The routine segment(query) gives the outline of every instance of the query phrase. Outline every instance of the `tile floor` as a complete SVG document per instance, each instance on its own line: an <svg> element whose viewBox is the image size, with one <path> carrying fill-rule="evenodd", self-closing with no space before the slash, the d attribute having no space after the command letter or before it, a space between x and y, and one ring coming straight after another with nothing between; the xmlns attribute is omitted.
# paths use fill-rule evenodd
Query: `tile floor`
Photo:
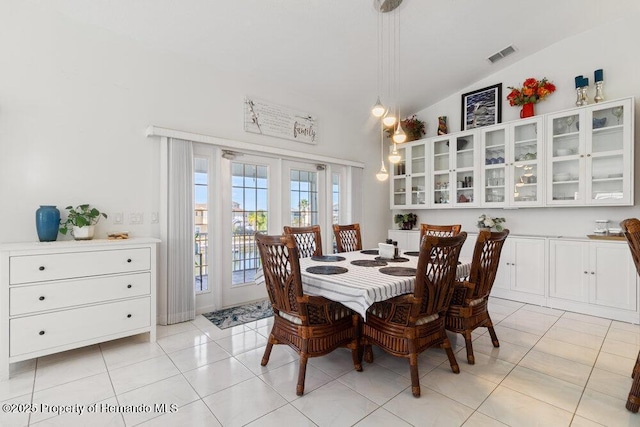
<svg viewBox="0 0 640 427"><path fill-rule="evenodd" d="M427 350L420 358L422 397L417 399L411 395L408 362L376 351L374 364L364 364L364 372L354 372L349 351L341 349L325 357L309 359L304 397L296 397L297 355L284 346L275 346L268 367L259 366L272 318L222 331L201 316L192 322L158 328L158 342L149 344L146 335L126 338L12 365L12 379L0 383L0 401L12 408L34 408L35 412L0 412L0 426L244 426L534 426L640 426L640 414L629 413L624 407L631 383L630 374L640 347L640 326L493 298L489 306L502 347L494 349L485 330L479 331L474 342L476 365L467 365L462 339L454 342L462 372L453 375L442 349ZM131 412L116 411L120 408L131 408Z"/></svg>

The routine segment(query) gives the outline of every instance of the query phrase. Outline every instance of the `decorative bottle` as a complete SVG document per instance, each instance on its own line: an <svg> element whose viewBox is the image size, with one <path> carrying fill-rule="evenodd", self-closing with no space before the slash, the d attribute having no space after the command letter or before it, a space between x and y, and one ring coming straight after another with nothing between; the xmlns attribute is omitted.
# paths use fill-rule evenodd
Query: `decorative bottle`
<svg viewBox="0 0 640 427"><path fill-rule="evenodd" d="M60 220L60 212L55 205L41 205L36 211L36 230L40 241L45 242L56 241L57 238Z"/></svg>

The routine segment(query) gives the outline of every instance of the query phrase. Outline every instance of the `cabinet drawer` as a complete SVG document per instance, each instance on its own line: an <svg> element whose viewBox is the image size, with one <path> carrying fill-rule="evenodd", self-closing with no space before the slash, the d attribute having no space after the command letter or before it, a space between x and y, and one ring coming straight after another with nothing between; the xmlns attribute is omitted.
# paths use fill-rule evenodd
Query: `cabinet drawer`
<svg viewBox="0 0 640 427"><path fill-rule="evenodd" d="M149 272L132 274L102 277L95 277L65 281L23 286L10 287L9 293L10 299L10 312L11 316L38 312L112 300L146 295L150 295L150 286L151 276Z"/></svg>
<svg viewBox="0 0 640 427"><path fill-rule="evenodd" d="M108 274L121 273L150 270L151 256L149 247L130 249L89 251L39 255L27 255L10 257L10 284L17 284L92 276Z"/></svg>
<svg viewBox="0 0 640 427"><path fill-rule="evenodd" d="M69 310L14 319L10 320L10 356L16 356L83 341L150 326L150 298L146 297Z"/></svg>

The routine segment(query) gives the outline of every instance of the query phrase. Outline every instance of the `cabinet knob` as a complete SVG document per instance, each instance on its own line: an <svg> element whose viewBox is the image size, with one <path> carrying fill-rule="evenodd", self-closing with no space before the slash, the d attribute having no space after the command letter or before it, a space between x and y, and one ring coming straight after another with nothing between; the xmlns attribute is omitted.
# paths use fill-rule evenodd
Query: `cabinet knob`
<svg viewBox="0 0 640 427"><path fill-rule="evenodd" d="M128 313L127 318L131 318L132 316L133 315L129 314Z"/></svg>
<svg viewBox="0 0 640 427"><path fill-rule="evenodd" d="M44 271L45 269L45 267L44 266L40 266L39 269L39 271Z"/></svg>
<svg viewBox="0 0 640 427"><path fill-rule="evenodd" d="M582 154L579 156L582 158L584 158L584 155Z"/></svg>
<svg viewBox="0 0 640 427"><path fill-rule="evenodd" d="M44 335L45 333L44 329L43 331L42 329L40 332L39 330L39 335Z"/></svg>
<svg viewBox="0 0 640 427"><path fill-rule="evenodd" d="M588 274L588 271L584 271L584 274Z"/></svg>
<svg viewBox="0 0 640 427"><path fill-rule="evenodd" d="M587 154L587 157L591 157L591 154Z"/></svg>
<svg viewBox="0 0 640 427"><path fill-rule="evenodd" d="M39 299L40 301L44 301L45 299L45 297L44 296L40 296Z"/></svg>
<svg viewBox="0 0 640 427"><path fill-rule="evenodd" d="M594 273L592 270L591 275L595 275L595 271Z"/></svg>
<svg viewBox="0 0 640 427"><path fill-rule="evenodd" d="M133 260L129 258L128 260L127 258L127 263L131 263L132 261Z"/></svg>
<svg viewBox="0 0 640 427"><path fill-rule="evenodd" d="M129 288L132 288L132 286L133 285L129 284L128 283L127 288L131 289Z"/></svg>

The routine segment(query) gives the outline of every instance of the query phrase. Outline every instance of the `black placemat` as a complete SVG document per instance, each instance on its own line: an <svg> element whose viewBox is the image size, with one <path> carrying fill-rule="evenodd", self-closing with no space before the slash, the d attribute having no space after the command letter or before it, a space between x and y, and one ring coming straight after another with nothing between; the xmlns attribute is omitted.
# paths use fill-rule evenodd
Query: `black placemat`
<svg viewBox="0 0 640 427"><path fill-rule="evenodd" d="M343 261L347 258L341 256L329 255L323 255L319 256L312 256L311 259L315 261L328 262L334 262Z"/></svg>
<svg viewBox="0 0 640 427"><path fill-rule="evenodd" d="M375 260L389 262L393 263L396 262L407 262L410 260L407 258L401 257L397 257L388 259L386 258L376 257Z"/></svg>
<svg viewBox="0 0 640 427"><path fill-rule="evenodd" d="M348 272L348 269L344 267L325 265L321 265L319 266L312 266L307 268L306 271L310 273L317 274L327 275L338 274L342 274Z"/></svg>
<svg viewBox="0 0 640 427"><path fill-rule="evenodd" d="M403 255L414 256L419 256L420 251L408 251L403 253L405 254Z"/></svg>
<svg viewBox="0 0 640 427"><path fill-rule="evenodd" d="M378 271L385 274L395 276L416 276L416 269L408 267L383 267Z"/></svg>
<svg viewBox="0 0 640 427"><path fill-rule="evenodd" d="M384 266L388 265L386 261L378 260L366 260L362 259L364 260L355 260L351 261L351 264L358 266L371 267L375 267Z"/></svg>
<svg viewBox="0 0 640 427"><path fill-rule="evenodd" d="M360 251L361 253L371 255L379 255L379 250L375 249L370 249L372 250L364 250Z"/></svg>

